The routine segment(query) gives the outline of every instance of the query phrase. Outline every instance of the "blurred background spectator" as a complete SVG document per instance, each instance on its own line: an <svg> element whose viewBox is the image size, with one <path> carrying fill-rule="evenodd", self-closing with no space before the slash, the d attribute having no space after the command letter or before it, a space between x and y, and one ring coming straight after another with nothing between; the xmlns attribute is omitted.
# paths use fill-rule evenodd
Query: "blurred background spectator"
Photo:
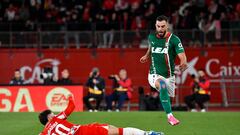
<svg viewBox="0 0 240 135"><path fill-rule="evenodd" d="M53 85L57 83L57 79L55 78L53 77L55 77L53 71L52 67L46 66L45 68L44 66L42 73L40 77L43 79L43 84L46 85Z"/></svg>
<svg viewBox="0 0 240 135"><path fill-rule="evenodd" d="M142 86L139 86L138 89L138 93L139 95L138 99L139 103L138 101L139 111L144 111L146 108L144 101L145 96L144 89Z"/></svg>
<svg viewBox="0 0 240 135"><path fill-rule="evenodd" d="M132 83L131 79L127 76L127 72L126 69L120 69L118 76L117 74L113 75L115 74L108 76L110 77L108 78L113 80L113 91L111 95L106 96L107 108L108 111L110 111L114 108L112 106L113 102L113 100L116 106L116 111L119 112L122 108L123 105L126 100L130 100L132 96Z"/></svg>
<svg viewBox="0 0 240 135"><path fill-rule="evenodd" d="M103 99L105 87L105 80L100 76L100 72L98 68L94 67L96 68L93 68L89 75L89 77L87 81L86 85L88 88L88 93L84 98L83 100L86 106L89 111L90 112L95 111L96 113L99 109L101 103ZM96 101L96 105L94 109L92 105L91 106L91 101L94 100Z"/></svg>
<svg viewBox="0 0 240 135"><path fill-rule="evenodd" d="M138 29L154 28L154 19L157 15L162 14L169 16L174 28L190 29L197 29L199 20L201 15L200 16L201 11L206 13L206 18L212 18L217 30L222 27L221 25L221 21L228 20L228 21L235 20L239 20L239 2L231 0L230 1L222 0L208 0L202 1L192 0L172 1L150 0L104 0L100 1L92 0L80 0L82 1L72 0L71 1L63 0L59 1L55 0L32 0L28 1L10 0L2 0L0 8L1 12L0 17L0 22L25 22L29 21L39 23L58 23L53 28L49 27L45 27L45 29L52 30L60 30L60 26L64 24L71 24L67 29L72 30L88 29L90 27L78 27L77 25L73 25L73 23L77 23L82 22L87 26L93 22L97 22L99 18L101 18L110 22L112 14L116 14L115 17L118 21L114 21L119 27L121 22L123 22L122 28L126 29L128 27L123 23L131 22L131 29L140 28ZM110 28L104 28L107 30Z"/></svg>
<svg viewBox="0 0 240 135"><path fill-rule="evenodd" d="M198 76L192 75L192 81L190 85L191 85L193 94L190 95L185 97L185 102L188 107L191 111L192 112L196 112L197 110L195 103L196 104L197 104L201 110L201 112L206 112L206 108L204 104L208 101L210 100L210 92L209 90L210 86L210 82L206 76L204 71L205 70L201 69L199 70L198 71Z"/></svg>
<svg viewBox="0 0 240 135"><path fill-rule="evenodd" d="M145 95L144 89L143 87L139 87L139 110L142 111L160 111L158 110L162 109L161 103L159 101L159 95L158 91L157 91L153 88L151 86L150 92L146 94Z"/></svg>
<svg viewBox="0 0 240 135"><path fill-rule="evenodd" d="M21 74L19 70L20 69L16 69L14 72L14 76L11 80L9 84L12 85L23 85L24 84L24 80L22 79Z"/></svg>
<svg viewBox="0 0 240 135"><path fill-rule="evenodd" d="M114 36L114 32L115 30L119 30L119 24L118 26L119 21L118 23L119 20L117 19L117 15L114 11L114 13L110 14L110 17L106 19L104 26L105 30L106 30L103 34L103 43L104 47L111 48L112 44L113 44Z"/></svg>
<svg viewBox="0 0 240 135"><path fill-rule="evenodd" d="M72 84L72 80L70 78L70 74L68 69L64 69L61 73L61 77L58 81L57 84L64 85L71 85Z"/></svg>
<svg viewBox="0 0 240 135"><path fill-rule="evenodd" d="M36 42L40 42L39 44L46 44L46 46L51 48L59 46L66 48L76 47L77 48L83 47L94 48L127 47L139 48L139 44L146 44L146 33L154 29L155 18L159 15L163 14L169 17L169 30L179 35L178 32L179 29L183 40L183 44L194 45L203 45L207 42L212 42L206 44L209 45L222 41L231 42L238 39L235 31L230 31L233 37L225 36L229 33L226 29L239 27L240 10L239 1L229 0L180 0L176 1L154 0L69 0L71 1L63 0L59 1L55 0L32 0L28 1L12 0L2 0L0 3L0 31L23 31L34 32L41 31L42 33L40 38L35 34L30 34L30 36L24 36L25 33L18 33L13 36L14 41L22 45L26 42ZM28 40L20 40L25 37ZM62 33L56 32L57 31L61 31Z"/></svg>

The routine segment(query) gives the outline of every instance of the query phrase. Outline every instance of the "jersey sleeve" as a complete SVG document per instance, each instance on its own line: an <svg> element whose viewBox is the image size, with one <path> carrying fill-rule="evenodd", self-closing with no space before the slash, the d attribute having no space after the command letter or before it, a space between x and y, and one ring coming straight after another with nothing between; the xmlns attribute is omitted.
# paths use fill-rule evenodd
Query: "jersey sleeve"
<svg viewBox="0 0 240 135"><path fill-rule="evenodd" d="M178 37L174 35L173 40L174 47L177 54L185 52L184 51L184 49L181 41Z"/></svg>
<svg viewBox="0 0 240 135"><path fill-rule="evenodd" d="M149 33L148 40L148 46L152 47L150 46L152 46L151 43L151 35Z"/></svg>
<svg viewBox="0 0 240 135"><path fill-rule="evenodd" d="M73 98L71 95L68 100L69 100L68 106L67 107L63 112L59 113L56 117L60 119L67 119L68 116L72 113L75 108L75 104L74 103Z"/></svg>

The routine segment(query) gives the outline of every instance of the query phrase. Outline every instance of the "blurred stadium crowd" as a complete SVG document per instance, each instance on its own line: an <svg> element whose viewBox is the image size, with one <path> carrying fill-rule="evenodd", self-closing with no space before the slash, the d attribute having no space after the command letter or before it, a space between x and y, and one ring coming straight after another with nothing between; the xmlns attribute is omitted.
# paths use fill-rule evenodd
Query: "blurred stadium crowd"
<svg viewBox="0 0 240 135"><path fill-rule="evenodd" d="M109 48L113 47L118 48L144 48L148 47L147 36L150 30L156 29L154 27L156 17L163 14L169 17L169 22L170 30L174 30L174 33L180 37L185 47L204 47L204 45L221 45L238 46L240 42L239 38L240 18L240 2L236 0L0 0L0 48L37 48L37 55L40 59L44 57L41 48L60 48L58 47L70 48L76 46L77 49L82 48ZM69 76L68 70L64 70L60 79L54 77L52 71L41 74L41 78L46 80L42 84L52 84L65 85L73 83ZM152 104L159 103L156 93L151 91L147 98L146 104ZM21 79L20 71L14 71L14 77L9 84L21 84L25 81ZM232 72L231 66L236 68L236 75L238 72L238 65L235 65L230 62L227 66L223 65L222 67L228 69ZM142 99L146 100L143 90L140 89L139 95L143 97ZM107 107L111 110L112 97L108 98L109 106ZM12 59L14 52L10 51L8 57ZM64 51L64 57L69 58L68 51ZM96 53L94 49L91 55L95 57ZM145 106L145 108L153 108L157 106L149 107ZM90 105L87 109L93 110ZM233 58L229 56L229 61ZM114 89L121 85L118 84ZM87 98L85 102L90 101ZM119 109L123 106L121 103ZM228 53L232 56L232 52Z"/></svg>
<svg viewBox="0 0 240 135"><path fill-rule="evenodd" d="M52 30L92 30L92 22L96 23L95 30L106 30L113 29L117 30L122 29L127 30L144 29L148 29L154 26L156 15L164 14L170 17L170 23L172 28L183 29L200 29L207 31L214 28L218 29L231 27L231 24L227 23L230 21L239 21L240 17L240 2L233 0L179 0L175 1L171 0L167 1L168 0L1 0L0 5L0 23L8 22L17 23L10 28L3 26L0 30L3 31L13 30L18 31L34 31L40 28L47 31ZM39 25L41 23L55 23L50 27Z"/></svg>

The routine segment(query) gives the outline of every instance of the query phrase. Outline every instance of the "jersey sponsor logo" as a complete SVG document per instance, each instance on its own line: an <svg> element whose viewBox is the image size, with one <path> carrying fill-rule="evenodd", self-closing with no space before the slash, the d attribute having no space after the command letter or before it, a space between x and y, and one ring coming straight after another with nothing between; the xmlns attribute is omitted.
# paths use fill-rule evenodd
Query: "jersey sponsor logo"
<svg viewBox="0 0 240 135"><path fill-rule="evenodd" d="M49 108L53 111L61 111L67 107L68 103L67 96L71 94L71 92L65 88L61 87L57 87L53 89L47 94L46 101L46 103L48 107Z"/></svg>
<svg viewBox="0 0 240 135"><path fill-rule="evenodd" d="M168 41L167 43L166 41L165 46L168 47L169 45Z"/></svg>
<svg viewBox="0 0 240 135"><path fill-rule="evenodd" d="M165 54L167 54L168 53L168 49L167 48L157 47L152 47L152 53Z"/></svg>

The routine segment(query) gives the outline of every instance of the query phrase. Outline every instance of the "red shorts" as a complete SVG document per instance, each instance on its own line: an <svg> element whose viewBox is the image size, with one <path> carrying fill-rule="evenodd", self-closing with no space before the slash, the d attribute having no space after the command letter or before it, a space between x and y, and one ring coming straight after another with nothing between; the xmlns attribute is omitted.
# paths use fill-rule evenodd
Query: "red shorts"
<svg viewBox="0 0 240 135"><path fill-rule="evenodd" d="M75 134L76 135L108 135L108 126L109 128L108 124L104 124L94 123L93 124L83 125L80 126L78 130Z"/></svg>

